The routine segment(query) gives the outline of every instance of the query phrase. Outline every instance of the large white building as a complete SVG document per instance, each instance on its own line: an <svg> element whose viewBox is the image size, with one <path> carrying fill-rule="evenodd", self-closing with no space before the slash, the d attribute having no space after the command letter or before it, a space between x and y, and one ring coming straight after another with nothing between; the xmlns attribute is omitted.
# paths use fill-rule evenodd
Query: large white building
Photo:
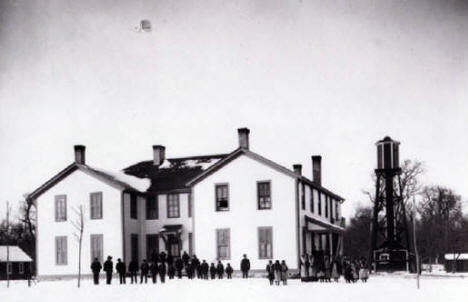
<svg viewBox="0 0 468 302"><path fill-rule="evenodd" d="M301 165L294 165L293 170L288 169L249 150L249 129L242 128L238 130L240 146L230 153L180 158L165 158L165 146L153 145L153 160L140 162L115 173L91 167L85 163L85 146L75 146L75 161L28 196L37 204L37 273L39 277L70 275L76 274L78 263L78 244L75 238L76 229L73 225L78 218L77 210L82 207L84 215L84 231L82 253L82 262L87 268L95 256L102 260L108 255L123 259L127 264L132 258L139 261L149 258L152 253L162 251L177 256L186 251L210 262L218 259L230 263L237 270L243 254L247 254L254 270L263 270L268 260L285 259L291 269L298 269L301 254L316 252L319 256L325 254L333 256L341 254L343 226L341 215L341 205L344 199L323 187L321 183L321 156L312 156L313 174L312 180L302 175Z"/></svg>

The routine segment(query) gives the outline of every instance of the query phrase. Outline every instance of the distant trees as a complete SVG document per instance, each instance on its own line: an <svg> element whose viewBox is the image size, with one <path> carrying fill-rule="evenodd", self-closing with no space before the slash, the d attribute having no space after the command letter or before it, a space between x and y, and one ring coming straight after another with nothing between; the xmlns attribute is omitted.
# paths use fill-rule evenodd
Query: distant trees
<svg viewBox="0 0 468 302"><path fill-rule="evenodd" d="M346 255L356 258L367 258L369 254L370 246L370 229L372 218L373 210L371 206L359 206L356 211L354 217L351 218L347 228L346 228L344 236L344 247Z"/></svg>

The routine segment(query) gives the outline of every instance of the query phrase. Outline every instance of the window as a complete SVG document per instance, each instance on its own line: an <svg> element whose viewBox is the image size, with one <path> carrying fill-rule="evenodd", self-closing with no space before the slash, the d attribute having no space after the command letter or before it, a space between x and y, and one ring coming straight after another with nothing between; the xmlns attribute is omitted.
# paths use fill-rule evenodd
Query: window
<svg viewBox="0 0 468 302"><path fill-rule="evenodd" d="M272 251L272 227L259 227L258 229L258 233L259 255L259 259L271 259L273 258Z"/></svg>
<svg viewBox="0 0 468 302"><path fill-rule="evenodd" d="M56 222L65 221L67 220L67 212L66 195L59 195L55 196L55 220Z"/></svg>
<svg viewBox="0 0 468 302"><path fill-rule="evenodd" d="M131 195L130 193L130 217L133 219L137 219L138 217L138 208L137 199L137 195L132 193Z"/></svg>
<svg viewBox="0 0 468 302"><path fill-rule="evenodd" d="M322 215L322 193L320 192L318 192L318 214L321 215Z"/></svg>
<svg viewBox="0 0 468 302"><path fill-rule="evenodd" d="M157 196L148 196L146 199L146 218L147 220L158 219L158 201Z"/></svg>
<svg viewBox="0 0 468 302"><path fill-rule="evenodd" d="M91 257L91 261L93 261L96 257L100 263L103 261L103 235L101 234L91 234L90 237Z"/></svg>
<svg viewBox="0 0 468 302"><path fill-rule="evenodd" d="M24 274L24 264L25 263L21 262L18 264L18 268L19 274Z"/></svg>
<svg viewBox="0 0 468 302"><path fill-rule="evenodd" d="M58 236L56 237L55 238L55 247L56 265L67 265L67 237L65 236Z"/></svg>
<svg viewBox="0 0 468 302"><path fill-rule="evenodd" d="M138 234L131 234L131 260L137 262L135 263L139 263L139 258L138 253L139 255L138 238Z"/></svg>
<svg viewBox="0 0 468 302"><path fill-rule="evenodd" d="M192 195L189 193L187 198L188 202L187 201L188 205L188 217L192 217Z"/></svg>
<svg viewBox="0 0 468 302"><path fill-rule="evenodd" d="M257 185L258 208L259 209L271 209L271 187L270 182L258 182Z"/></svg>
<svg viewBox="0 0 468 302"><path fill-rule="evenodd" d="M217 259L220 260L230 260L230 229L217 229L216 232L217 252Z"/></svg>
<svg viewBox="0 0 468 302"><path fill-rule="evenodd" d="M328 218L329 214L328 216L329 212L328 214L329 208L328 204L329 202L329 197L327 196L325 196L325 217Z"/></svg>
<svg viewBox="0 0 468 302"><path fill-rule="evenodd" d="M339 218L339 205L338 201L336 202L335 203L335 218L338 222Z"/></svg>
<svg viewBox="0 0 468 302"><path fill-rule="evenodd" d="M215 186L216 204L216 211L228 211L229 209L229 189L228 184L219 184Z"/></svg>
<svg viewBox="0 0 468 302"><path fill-rule="evenodd" d="M90 193L90 219L102 219L103 217L102 204L102 192L96 192L94 193Z"/></svg>
<svg viewBox="0 0 468 302"><path fill-rule="evenodd" d="M329 212L330 220L333 224L334 220L333 209L333 200L330 196L329 201L329 208L330 214Z"/></svg>
<svg viewBox="0 0 468 302"><path fill-rule="evenodd" d="M314 210L314 191L311 187L310 189L310 210L313 214Z"/></svg>
<svg viewBox="0 0 468 302"><path fill-rule="evenodd" d="M301 191L301 206L302 210L305 210L305 186L303 183L301 187L302 188Z"/></svg>
<svg viewBox="0 0 468 302"><path fill-rule="evenodd" d="M147 245L146 243L147 251L147 259L149 260L151 259L152 260L154 255L159 254L159 238L158 234L147 234L146 237Z"/></svg>
<svg viewBox="0 0 468 302"><path fill-rule="evenodd" d="M12 263L10 262L8 263L7 264L7 274L10 275L12 274Z"/></svg>
<svg viewBox="0 0 468 302"><path fill-rule="evenodd" d="M180 217L180 213L179 208L180 210L179 203L179 195L177 194L168 194L167 197L167 217L170 218L176 218Z"/></svg>

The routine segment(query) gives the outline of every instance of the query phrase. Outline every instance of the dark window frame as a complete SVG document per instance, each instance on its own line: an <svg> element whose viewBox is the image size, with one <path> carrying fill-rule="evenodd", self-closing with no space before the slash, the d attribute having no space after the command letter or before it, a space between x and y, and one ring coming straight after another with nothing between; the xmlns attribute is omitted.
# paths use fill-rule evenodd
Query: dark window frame
<svg viewBox="0 0 468 302"><path fill-rule="evenodd" d="M166 198L167 212L167 218L180 218L180 201L179 194L177 193L170 193L172 194L167 194ZM176 213L171 212L171 208L175 208L177 209Z"/></svg>
<svg viewBox="0 0 468 302"><path fill-rule="evenodd" d="M329 216L329 196L327 195L325 195L325 218L328 218Z"/></svg>
<svg viewBox="0 0 468 302"><path fill-rule="evenodd" d="M305 184L303 183L301 183L301 209L304 210L306 209L305 198Z"/></svg>
<svg viewBox="0 0 468 302"><path fill-rule="evenodd" d="M258 227L257 233L258 239L258 259L273 259L273 227L271 226L261 226L263 227ZM269 251L270 255L268 255L268 246L266 249L265 247L265 252L266 253L262 254L262 244L266 244L261 241L261 233L266 231L270 231L269 243Z"/></svg>
<svg viewBox="0 0 468 302"><path fill-rule="evenodd" d="M322 194L319 190L318 192L318 215L321 216L322 214Z"/></svg>
<svg viewBox="0 0 468 302"><path fill-rule="evenodd" d="M219 228L221 229L216 229L216 252L217 260L231 260L231 235L230 228ZM220 234L223 232L227 232L227 238L228 236L227 244L220 244ZM220 252L220 248L227 246L227 256L225 256L221 257Z"/></svg>
<svg viewBox="0 0 468 302"><path fill-rule="evenodd" d="M230 211L229 196L229 183L217 183L219 184L215 184L215 210L218 212ZM220 188L225 188L226 190L226 195L225 199L223 196L218 196L218 189L222 189ZM226 206L221 206L220 204L225 201L226 202Z"/></svg>
<svg viewBox="0 0 468 302"><path fill-rule="evenodd" d="M315 203L314 196L314 190L311 186L310 189L310 212L313 213L314 213L314 201Z"/></svg>
<svg viewBox="0 0 468 302"><path fill-rule="evenodd" d="M271 188L272 188L270 179L266 181L258 181L257 184L257 209L260 210L268 210L272 209L272 193ZM268 185L268 192L267 196L266 194L262 196L261 192L262 194L261 186ZM266 201L262 201L262 198L267 198L270 200ZM265 191L264 189L263 192Z"/></svg>
<svg viewBox="0 0 468 302"><path fill-rule="evenodd" d="M55 204L55 222L63 222L67 221L67 195L65 194L59 194L61 195L56 195L54 196Z"/></svg>
<svg viewBox="0 0 468 302"><path fill-rule="evenodd" d="M66 236L55 236L55 265L60 266L64 266L68 265L68 237ZM60 256L59 253L59 248L60 250ZM60 244L58 243L61 242Z"/></svg>
<svg viewBox="0 0 468 302"><path fill-rule="evenodd" d="M90 195L90 219L93 220L103 219L103 192L91 192ZM98 213L96 213L97 208L98 209L99 209Z"/></svg>
<svg viewBox="0 0 468 302"><path fill-rule="evenodd" d="M159 254L160 249L159 240L160 239L159 234L155 233L150 233L146 234L146 258L148 261L152 261L153 250L156 254ZM150 242L151 243L155 243L155 246L151 246Z"/></svg>

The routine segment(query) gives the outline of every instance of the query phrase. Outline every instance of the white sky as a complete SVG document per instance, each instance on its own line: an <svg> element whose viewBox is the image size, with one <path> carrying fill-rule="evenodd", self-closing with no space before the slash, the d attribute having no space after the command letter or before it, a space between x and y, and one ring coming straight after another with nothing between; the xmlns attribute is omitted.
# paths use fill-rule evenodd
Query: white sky
<svg viewBox="0 0 468 302"><path fill-rule="evenodd" d="M87 162L100 168L119 169L138 161L151 159L153 143L166 145L168 157L229 152L237 147L237 128L244 126L251 128L251 149L288 167L302 162L305 176L311 175L310 155L323 155L323 185L346 198L345 213L349 215L359 201L367 201L361 190L372 187L371 174L375 166L375 142L387 134L401 141L401 158L417 159L426 162L425 183L450 186L468 200L468 2L460 0L378 1L192 1L98 1L13 1L1 0L0 9L0 215L4 215L5 201L17 202L23 193L31 191L73 161L73 145L78 143L87 145ZM149 19L154 27L151 33L138 33L133 30L141 19Z"/></svg>

